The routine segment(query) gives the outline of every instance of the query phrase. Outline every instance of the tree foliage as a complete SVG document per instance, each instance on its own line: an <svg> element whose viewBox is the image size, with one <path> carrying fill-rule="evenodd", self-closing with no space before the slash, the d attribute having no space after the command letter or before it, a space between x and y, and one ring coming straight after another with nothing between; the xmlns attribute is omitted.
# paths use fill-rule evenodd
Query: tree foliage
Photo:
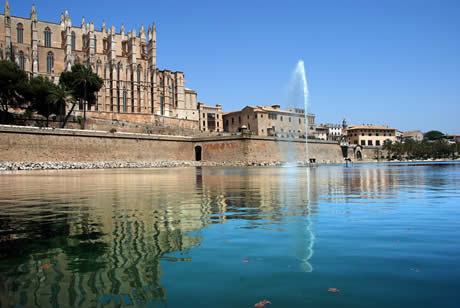
<svg viewBox="0 0 460 308"><path fill-rule="evenodd" d="M7 113L9 108L22 108L25 102L23 95L26 88L28 79L26 73L22 70L15 63L8 60L0 60L0 111L3 115Z"/></svg>
<svg viewBox="0 0 460 308"><path fill-rule="evenodd" d="M103 84L103 80L95 73L93 73L91 68L87 67L82 64L76 64L72 66L71 71L61 73L59 83L65 87L73 92L75 99L85 101L87 102L89 106L93 105L96 101L96 94L101 88Z"/></svg>
<svg viewBox="0 0 460 308"><path fill-rule="evenodd" d="M432 130L424 134L424 140L429 140L433 141L434 140L438 140L445 137L445 135L441 132L436 130Z"/></svg>
<svg viewBox="0 0 460 308"><path fill-rule="evenodd" d="M388 155L390 159L399 159L403 158L414 159L423 159L454 158L458 157L460 150L460 143L450 143L443 139L439 139L434 141L425 140L421 142L417 142L413 140L408 140L404 143L397 142L393 143L384 143L383 148L384 150L388 151Z"/></svg>
<svg viewBox="0 0 460 308"><path fill-rule="evenodd" d="M51 99L51 94L57 86L51 81L47 78L40 76L38 76L31 79L27 88L26 94L25 96L30 103L29 108L33 111L35 111L46 118L46 126L48 126L49 118L51 114L58 114L59 110L57 105Z"/></svg>

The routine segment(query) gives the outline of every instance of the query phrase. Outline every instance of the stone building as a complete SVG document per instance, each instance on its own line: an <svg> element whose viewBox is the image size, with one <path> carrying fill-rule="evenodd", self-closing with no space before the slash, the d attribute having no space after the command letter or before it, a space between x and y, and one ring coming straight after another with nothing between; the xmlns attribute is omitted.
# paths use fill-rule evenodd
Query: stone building
<svg viewBox="0 0 460 308"><path fill-rule="evenodd" d="M342 130L344 129L344 125L327 123L328 124L320 124L320 125L316 127L316 135L318 139L334 141L340 140L342 135ZM346 125L346 120L345 123Z"/></svg>
<svg viewBox="0 0 460 308"><path fill-rule="evenodd" d="M355 126L351 125L346 130L346 135L348 138L350 144L365 146L382 146L385 141L389 139L392 143L396 141L396 129L384 126L364 125Z"/></svg>
<svg viewBox="0 0 460 308"><path fill-rule="evenodd" d="M422 132L419 130L415 130L417 131L411 131L403 132L402 135L402 140L405 141L411 139L414 141L419 142L423 141L424 136Z"/></svg>
<svg viewBox="0 0 460 308"><path fill-rule="evenodd" d="M38 14L33 4L29 18L11 16L8 0L6 0L4 14L0 14L0 58L14 60L23 69L32 76L43 75L57 82L61 72L69 70L74 63L82 63L92 68L104 81L103 86L97 95L97 103L89 108L88 117L128 120L134 122L150 122L162 118L189 120L187 125L191 128L199 128L199 118L196 101L196 92L185 88L184 73L158 69L156 55L157 42L155 24L150 25L146 30L142 25L138 33L134 30L126 32L123 24L118 32L114 26L107 28L104 21L100 30L96 30L93 22L87 23L83 17L79 26L73 25L68 11L63 12L58 23L38 20Z"/></svg>
<svg viewBox="0 0 460 308"><path fill-rule="evenodd" d="M205 105L204 103L200 102L198 106L200 117L200 131L219 132L224 132L223 125L223 118L222 107L219 103L214 107Z"/></svg>
<svg viewBox="0 0 460 308"><path fill-rule="evenodd" d="M298 138L305 138L305 115L303 109L293 108L288 108L285 110L281 110L279 105L268 106L247 106L239 111L228 112L224 114L224 132L239 132L243 125L251 132L260 136L274 136L287 138L291 137ZM308 136L313 135L315 130L315 115L307 113L308 129Z"/></svg>

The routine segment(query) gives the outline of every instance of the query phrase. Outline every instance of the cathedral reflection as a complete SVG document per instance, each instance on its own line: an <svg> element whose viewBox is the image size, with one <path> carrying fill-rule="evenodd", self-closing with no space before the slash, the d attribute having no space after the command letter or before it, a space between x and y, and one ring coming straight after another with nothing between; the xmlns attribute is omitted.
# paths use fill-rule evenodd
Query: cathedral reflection
<svg viewBox="0 0 460 308"><path fill-rule="evenodd" d="M129 305L144 307L162 306L167 304L167 292L162 283L162 262L191 261L188 251L202 242L200 230L214 224L223 224L234 218L246 222L246 228L270 228L283 221L288 226L292 217L300 217L295 223L295 248L291 253L297 257L303 270L307 272L314 270L311 262L315 240L312 216L319 211L318 200L327 196L379 189L381 181L393 181L378 174L363 174L363 178L370 177L369 182L359 176L346 177L341 168L330 169L282 168L184 168L178 169L85 171L54 173L38 172L28 176L7 176L0 179L0 184L9 183L8 195L0 196L3 211L0 215L0 248L0 271L5 279L0 279L0 308L15 305L22 307L114 307ZM181 252L180 257L171 257L177 252Z"/></svg>

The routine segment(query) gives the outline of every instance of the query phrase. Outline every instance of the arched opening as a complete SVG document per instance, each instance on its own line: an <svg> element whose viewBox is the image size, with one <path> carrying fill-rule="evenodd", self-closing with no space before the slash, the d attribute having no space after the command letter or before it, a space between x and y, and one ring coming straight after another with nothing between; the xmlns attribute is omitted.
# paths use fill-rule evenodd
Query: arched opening
<svg viewBox="0 0 460 308"><path fill-rule="evenodd" d="M356 153L356 156L357 160L362 160L362 154L360 150L359 149Z"/></svg>
<svg viewBox="0 0 460 308"><path fill-rule="evenodd" d="M200 146L196 146L195 149L195 160L197 161L201 161L202 159L202 147Z"/></svg>

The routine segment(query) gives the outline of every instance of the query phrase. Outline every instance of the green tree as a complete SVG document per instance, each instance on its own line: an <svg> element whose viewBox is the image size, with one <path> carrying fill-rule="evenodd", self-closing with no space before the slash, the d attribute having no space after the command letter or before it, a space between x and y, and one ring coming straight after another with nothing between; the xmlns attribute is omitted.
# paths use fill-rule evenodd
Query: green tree
<svg viewBox="0 0 460 308"><path fill-rule="evenodd" d="M83 103L84 115L84 121L86 121L86 108L92 106L96 101L96 93L99 91L103 84L103 80L95 73L93 73L91 68L87 67L82 64L76 64L72 66L71 71L61 73L59 83L73 92L75 99ZM74 102L71 109L67 115L65 120L62 127L64 127L67 120L73 110L75 106L75 102Z"/></svg>
<svg viewBox="0 0 460 308"><path fill-rule="evenodd" d="M53 92L56 86L52 81L47 78L40 76L31 79L27 88L25 96L30 103L30 109L45 117L46 119L46 125L48 128L49 122L49 118L51 114L58 114L58 107L50 98L51 93Z"/></svg>
<svg viewBox="0 0 460 308"><path fill-rule="evenodd" d="M75 107L75 99L71 90L67 89L66 87L61 84L59 85L54 87L51 91L49 97L50 102L56 106L56 114L60 116L60 117L65 115L66 105L67 103L71 103L73 107L74 105ZM63 126L64 127L65 126L65 122L64 121Z"/></svg>
<svg viewBox="0 0 460 308"><path fill-rule="evenodd" d="M9 108L24 108L25 101L23 98L24 91L26 88L27 80L27 76L25 72L19 68L19 66L12 62L8 60L0 60L0 122L5 123L8 118L8 112Z"/></svg>
<svg viewBox="0 0 460 308"><path fill-rule="evenodd" d="M424 140L438 140L444 137L445 136L442 132L434 130L433 130L424 134Z"/></svg>

